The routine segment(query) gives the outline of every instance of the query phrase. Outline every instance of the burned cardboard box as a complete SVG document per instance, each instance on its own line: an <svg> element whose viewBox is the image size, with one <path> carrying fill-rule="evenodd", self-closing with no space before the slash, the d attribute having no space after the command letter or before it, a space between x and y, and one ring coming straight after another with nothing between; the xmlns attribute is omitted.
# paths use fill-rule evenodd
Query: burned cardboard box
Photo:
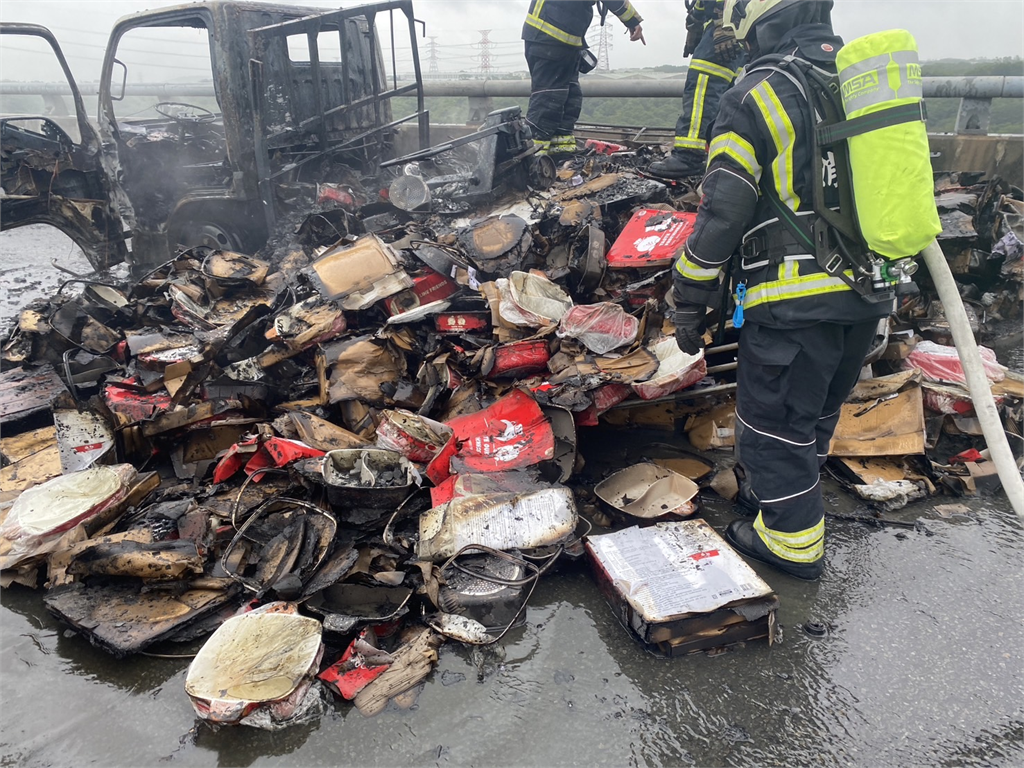
<svg viewBox="0 0 1024 768"><path fill-rule="evenodd" d="M750 567L705 521L699 519L623 529L614 533L588 537L586 544L597 582L617 617L629 632L652 649L673 657L759 639L767 639L770 645L776 638L775 613L780 603L770 587Z"/></svg>
<svg viewBox="0 0 1024 768"><path fill-rule="evenodd" d="M399 264L397 256L392 248L375 235L367 235L352 244L343 244L328 250L309 267L304 272L325 299L337 301L344 309L354 311L365 309L378 301L413 287L413 282Z"/></svg>

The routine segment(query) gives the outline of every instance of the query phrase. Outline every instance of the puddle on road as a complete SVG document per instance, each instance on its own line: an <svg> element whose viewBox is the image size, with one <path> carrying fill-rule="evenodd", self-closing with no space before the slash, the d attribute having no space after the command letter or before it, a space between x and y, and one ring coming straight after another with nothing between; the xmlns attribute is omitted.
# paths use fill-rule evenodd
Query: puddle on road
<svg viewBox="0 0 1024 768"><path fill-rule="evenodd" d="M974 500L972 518L926 520L923 530L875 529L853 521L829 520L828 569L818 585L795 581L757 565L758 572L779 592L784 642L771 648L760 642L716 656L697 655L668 660L649 655L620 627L583 565L570 565L540 583L530 604L526 624L493 648L441 647L441 659L411 711L393 710L368 720L351 707L337 705L319 724L272 734L246 728L213 730L196 722L183 686L188 660L135 657L118 661L65 632L41 607L38 594L16 587L0 594L0 679L7 702L17 696L18 708L6 707L0 733L6 760L23 765L155 765L168 756L181 766L262 766L285 754L290 764L568 765L921 764L979 765L1023 760L1024 711L1019 693L1024 683L1024 573L1024 530L1003 502ZM645 446L668 437L630 432L631 448L615 433L615 449L639 457ZM705 506L705 517L719 530L733 517L722 502ZM825 637L811 637L801 626L813 618L826 626ZM610 450L588 439L593 467ZM840 506L854 503L839 493Z"/></svg>

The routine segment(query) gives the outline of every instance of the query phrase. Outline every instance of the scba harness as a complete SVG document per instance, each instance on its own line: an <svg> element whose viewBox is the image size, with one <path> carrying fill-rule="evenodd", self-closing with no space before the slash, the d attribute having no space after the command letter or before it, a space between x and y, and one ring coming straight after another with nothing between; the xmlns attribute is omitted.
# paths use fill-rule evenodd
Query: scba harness
<svg viewBox="0 0 1024 768"><path fill-rule="evenodd" d="M813 200L810 215L799 215L785 205L770 184L763 191L775 210L782 227L769 227L743 244L744 255L757 255L776 265L795 253L811 253L825 274L840 279L871 305L893 301L897 285L909 282L917 267L913 259L941 230L934 201L920 69L914 39L908 32L896 30L863 37L842 48L837 58L838 74L834 75L794 56L769 55L760 59L750 71L769 70L783 72L797 84L811 111L807 141L811 147ZM838 211L826 204L826 180L834 174L839 194Z"/></svg>

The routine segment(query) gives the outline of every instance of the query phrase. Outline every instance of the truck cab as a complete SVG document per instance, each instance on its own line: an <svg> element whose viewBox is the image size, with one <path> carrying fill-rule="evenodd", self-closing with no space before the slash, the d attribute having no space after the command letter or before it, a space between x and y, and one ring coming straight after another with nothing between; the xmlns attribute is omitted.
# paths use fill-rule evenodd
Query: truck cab
<svg viewBox="0 0 1024 768"><path fill-rule="evenodd" d="M412 0L391 0L334 11L264 3L216 0L143 12L118 20L111 32L99 78L98 151L88 155L108 187L106 215L130 233L132 266L141 270L169 259L177 248L202 244L224 249L252 252L262 247L290 206L309 209L317 181L341 181L347 174L374 175L381 161L392 154L393 133L401 123L416 122L421 146L429 146L428 117L424 108ZM393 54L389 73L380 45L381 26L411 50L414 82L399 87ZM414 113L394 119L391 98L415 97ZM24 139L4 130L5 169L10 134L12 148ZM95 266L108 265L118 254L103 259L86 249ZM67 222L48 221L67 231Z"/></svg>

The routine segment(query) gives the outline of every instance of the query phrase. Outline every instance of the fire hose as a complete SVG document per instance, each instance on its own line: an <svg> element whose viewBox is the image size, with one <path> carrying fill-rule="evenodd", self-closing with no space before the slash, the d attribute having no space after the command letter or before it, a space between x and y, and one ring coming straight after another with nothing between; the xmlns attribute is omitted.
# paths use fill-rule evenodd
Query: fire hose
<svg viewBox="0 0 1024 768"><path fill-rule="evenodd" d="M1003 487L1016 514L1024 519L1024 481L1007 441L971 327L952 273L937 241L933 241L921 254L930 273L950 326L953 338L965 375L968 388L992 459Z"/></svg>

